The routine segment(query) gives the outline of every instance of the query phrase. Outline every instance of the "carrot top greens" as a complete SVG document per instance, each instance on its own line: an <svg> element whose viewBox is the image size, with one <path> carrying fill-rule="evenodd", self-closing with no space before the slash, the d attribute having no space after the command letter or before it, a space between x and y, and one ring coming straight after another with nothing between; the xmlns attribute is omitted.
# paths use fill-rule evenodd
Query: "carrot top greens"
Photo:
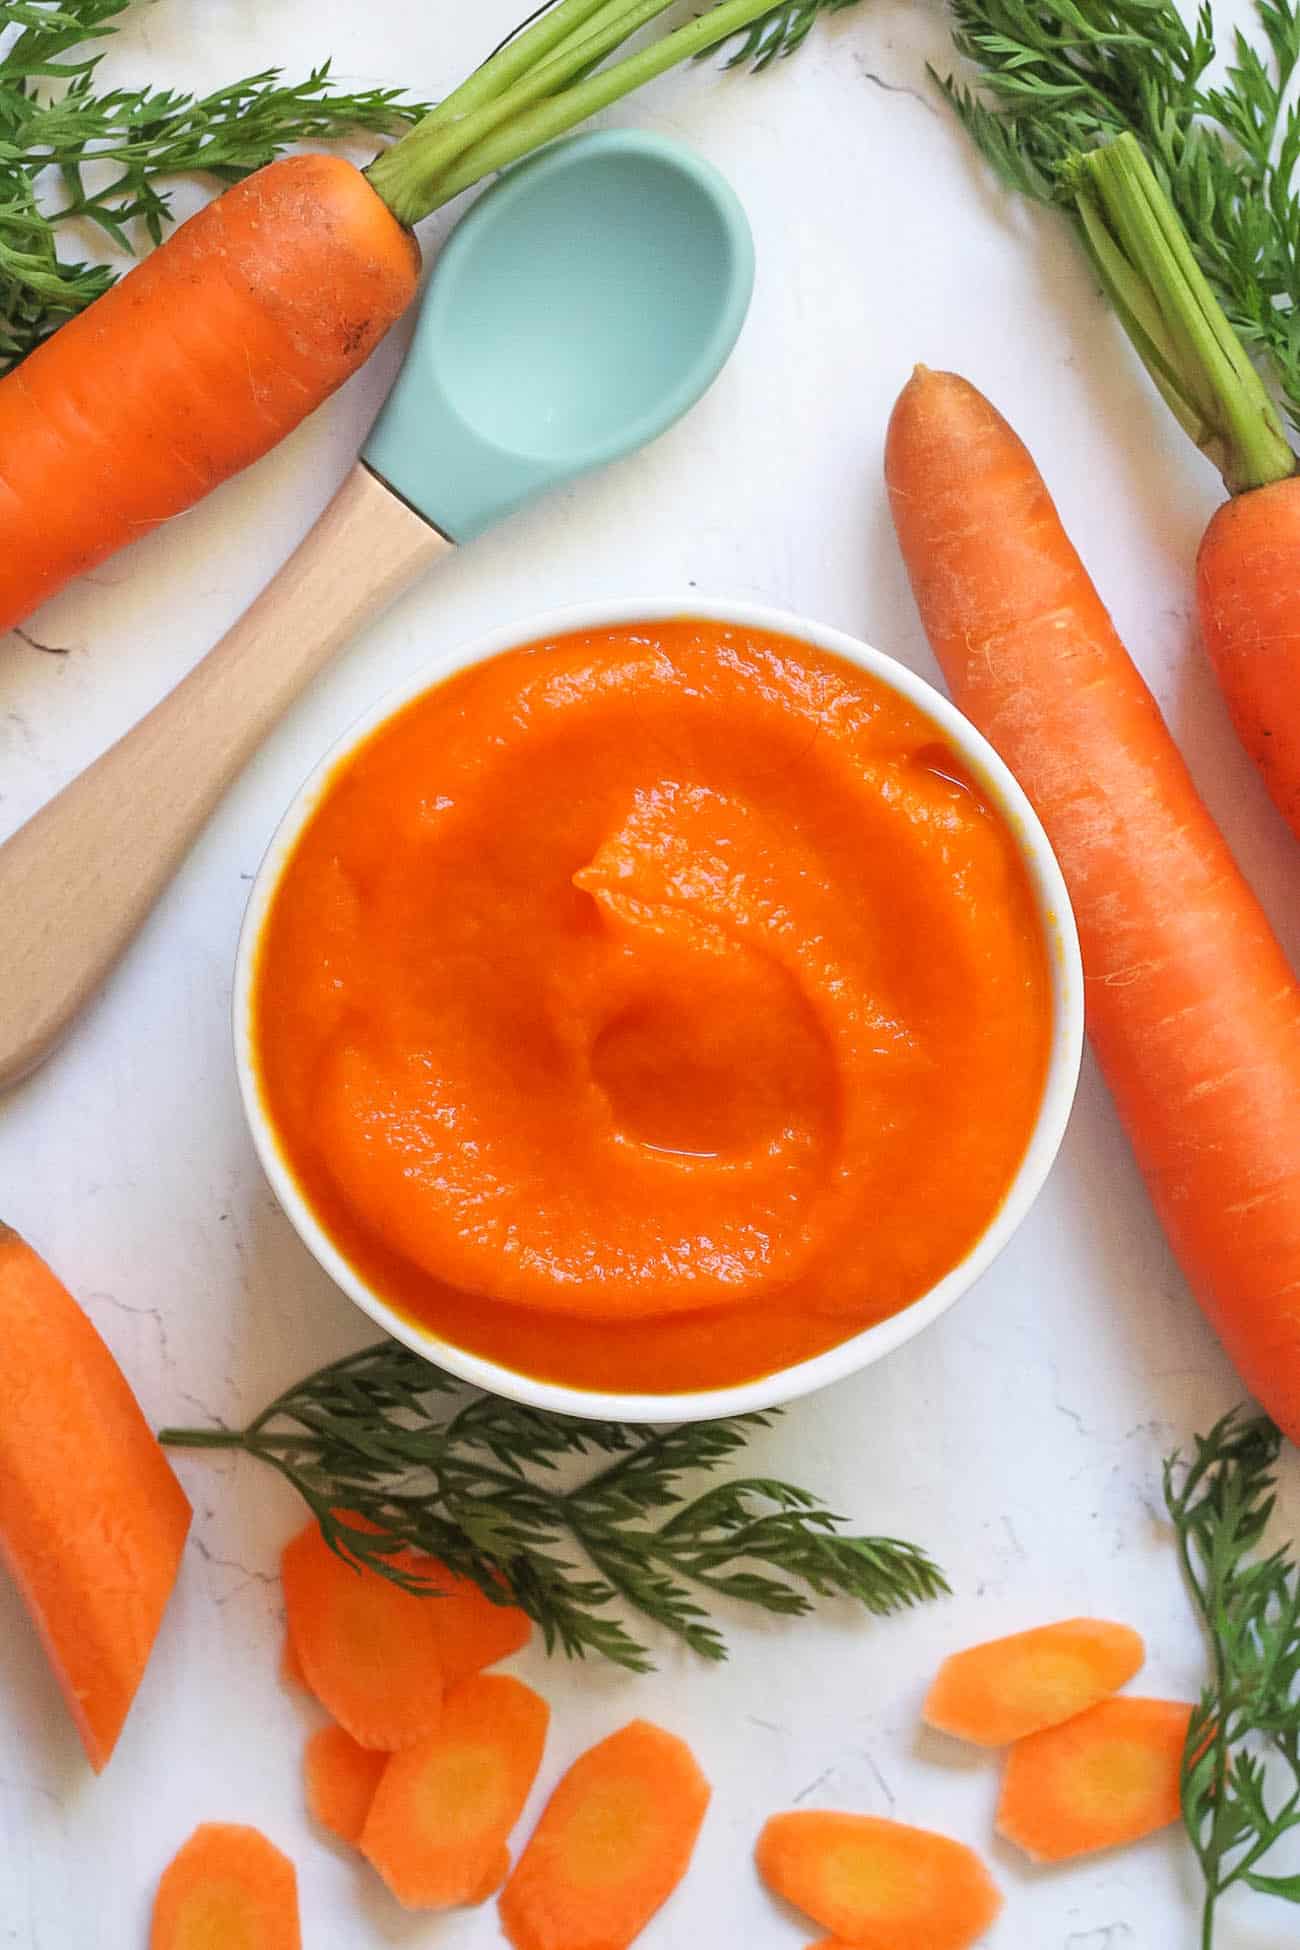
<svg viewBox="0 0 1300 1950"><path fill-rule="evenodd" d="M1287 476L1295 466L1277 416L1228 341L1244 348L1283 397L1291 424L1300 428L1300 107L1288 97L1300 58L1300 7L1295 0L1254 0L1261 37L1235 33L1227 67L1210 79L1218 51L1208 3L1188 23L1171 0L953 0L956 49L977 72L974 88L959 74L942 82L966 128L1002 179L1031 198L1072 208L1120 316L1168 402L1235 491Z"/></svg>
<svg viewBox="0 0 1300 1950"><path fill-rule="evenodd" d="M1232 1412L1196 1443L1193 1457L1172 1456L1165 1465L1165 1501L1174 1524L1183 1568L1211 1648L1211 1677L1192 1716L1183 1763L1182 1800L1185 1825L1203 1872L1205 1887L1201 1944L1211 1950L1219 1899L1236 1884L1300 1904L1300 1874L1271 1871L1266 1861L1279 1841L1300 1829L1300 1570L1286 1547L1269 1549L1264 1543L1275 1505L1275 1470L1282 1439L1270 1420Z"/></svg>
<svg viewBox="0 0 1300 1950"><path fill-rule="evenodd" d="M843 1522L803 1489L769 1477L730 1478L690 1497L681 1484L684 1474L712 1472L737 1455L772 1416L753 1414L662 1429L565 1417L509 1403L468 1387L391 1340L325 1367L279 1397L244 1429L164 1429L164 1445L239 1450L272 1466L299 1491L335 1551L406 1586L413 1582L394 1558L411 1548L426 1552L500 1602L516 1604L541 1627L548 1650L599 1655L636 1672L650 1670L649 1653L618 1615L619 1605L664 1629L710 1660L726 1658L724 1638L708 1616L708 1604L730 1599L787 1617L807 1614L813 1597L843 1597L882 1617L947 1592L944 1576L923 1550L895 1539L844 1535ZM558 1471L594 1458L601 1466L565 1484Z"/></svg>

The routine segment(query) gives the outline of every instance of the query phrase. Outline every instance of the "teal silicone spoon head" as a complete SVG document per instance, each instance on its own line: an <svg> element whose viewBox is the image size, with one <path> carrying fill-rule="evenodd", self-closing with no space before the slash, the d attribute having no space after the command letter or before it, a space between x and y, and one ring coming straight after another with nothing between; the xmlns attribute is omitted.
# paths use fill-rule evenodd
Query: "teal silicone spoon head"
<svg viewBox="0 0 1300 1950"><path fill-rule="evenodd" d="M642 131L585 134L557 144L505 174L458 225L438 257L405 362L362 454L369 467L449 539L467 541L548 489L642 447L676 421L707 389L730 354L745 318L753 285L753 244L742 206L712 166L678 143Z"/></svg>

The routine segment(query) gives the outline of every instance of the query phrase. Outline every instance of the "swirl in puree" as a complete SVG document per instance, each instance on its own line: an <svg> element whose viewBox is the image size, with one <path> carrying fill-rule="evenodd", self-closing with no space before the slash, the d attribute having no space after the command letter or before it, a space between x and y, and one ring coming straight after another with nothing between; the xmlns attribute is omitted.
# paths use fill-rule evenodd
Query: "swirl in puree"
<svg viewBox="0 0 1300 1950"><path fill-rule="evenodd" d="M258 946L252 1022L260 1090L283 1155L318 1221L373 1290L447 1341L536 1377L613 1391L681 1391L755 1378L834 1345L920 1296L963 1257L995 1215L1023 1156L1043 1092L1052 1022L1047 953L1030 883L1005 820L961 770L931 720L874 677L803 642L709 621L686 619L567 636L504 654L454 676L406 706L336 767L282 872Z"/></svg>

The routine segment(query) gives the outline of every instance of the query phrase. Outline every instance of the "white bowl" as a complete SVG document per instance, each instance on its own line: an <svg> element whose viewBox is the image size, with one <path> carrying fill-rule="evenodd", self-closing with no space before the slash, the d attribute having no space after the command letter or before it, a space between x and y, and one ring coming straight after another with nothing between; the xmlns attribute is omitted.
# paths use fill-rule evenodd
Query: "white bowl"
<svg viewBox="0 0 1300 1950"><path fill-rule="evenodd" d="M734 1415L782 1403L836 1381L883 1358L935 1321L986 1272L1028 1213L1056 1157L1073 1101L1081 1058L1084 1022L1082 965L1068 894L1050 845L1025 795L994 749L943 695L903 665L846 634L755 603L693 599L688 602L630 600L584 604L508 625L465 645L449 648L420 674L380 700L326 753L283 816L251 888L237 953L233 1002L236 1053L240 1090L256 1149L276 1196L305 1244L327 1273L385 1332L469 1383L524 1404L576 1416L651 1422L672 1422ZM261 1098L253 1057L250 1006L256 947L278 880L305 824L339 767L380 724L452 673L519 645L572 632L684 617L695 616L795 637L864 669L930 716L1007 821L1029 872L1050 957L1054 1029L1044 1090L1032 1137L1006 1197L974 1247L937 1284L902 1310L797 1365L734 1386L673 1394L606 1393L539 1380L463 1350L401 1315L349 1264L315 1218L286 1163Z"/></svg>

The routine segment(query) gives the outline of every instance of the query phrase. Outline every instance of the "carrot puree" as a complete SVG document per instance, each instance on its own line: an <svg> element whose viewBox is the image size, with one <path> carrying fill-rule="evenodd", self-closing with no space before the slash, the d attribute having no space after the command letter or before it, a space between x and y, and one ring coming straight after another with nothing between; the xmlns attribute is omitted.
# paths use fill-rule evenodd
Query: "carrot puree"
<svg viewBox="0 0 1300 1950"><path fill-rule="evenodd" d="M252 1008L259 1083L284 1157L319 1221L346 1259L389 1303L448 1341L536 1377L625 1392L690 1390L759 1376L828 1348L913 1301L959 1261L995 1215L1024 1153L1042 1094L1051 1028L1048 962L1030 884L1005 821L963 773L932 721L869 674L800 641L690 618L538 642L458 674L405 707L337 767L283 871L260 940Z"/></svg>

